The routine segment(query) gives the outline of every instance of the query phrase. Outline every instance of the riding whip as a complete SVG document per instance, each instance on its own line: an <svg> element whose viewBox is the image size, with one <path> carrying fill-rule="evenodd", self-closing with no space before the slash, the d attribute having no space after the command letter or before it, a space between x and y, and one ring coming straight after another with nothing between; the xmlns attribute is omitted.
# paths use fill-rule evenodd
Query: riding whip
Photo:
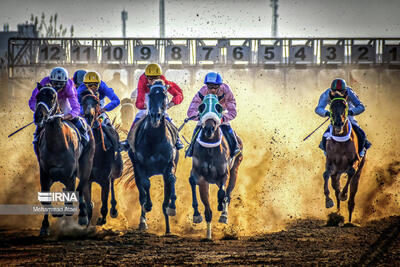
<svg viewBox="0 0 400 267"><path fill-rule="evenodd" d="M22 130L28 126L34 123L33 121L28 124L20 128L14 132L9 135L8 134L8 138L9 138L18 132Z"/></svg>
<svg viewBox="0 0 400 267"><path fill-rule="evenodd" d="M307 139L315 132L323 125L330 119L329 117L321 124L312 132L306 137L302 140L305 141Z"/></svg>
<svg viewBox="0 0 400 267"><path fill-rule="evenodd" d="M183 124L178 128L178 132L180 132L186 123L190 120L192 120L196 118L197 117L199 116L197 115L190 117L185 119Z"/></svg>

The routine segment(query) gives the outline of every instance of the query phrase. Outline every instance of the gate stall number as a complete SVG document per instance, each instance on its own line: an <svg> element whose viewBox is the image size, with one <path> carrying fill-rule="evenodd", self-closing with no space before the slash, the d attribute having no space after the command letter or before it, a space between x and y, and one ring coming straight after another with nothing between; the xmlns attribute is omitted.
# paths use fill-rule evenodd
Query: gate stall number
<svg viewBox="0 0 400 267"><path fill-rule="evenodd" d="M126 52L126 48L123 46L103 46L102 51L102 62L118 62L125 61L127 57Z"/></svg>
<svg viewBox="0 0 400 267"><path fill-rule="evenodd" d="M396 63L400 62L400 45L384 45L383 48L383 63Z"/></svg>
<svg viewBox="0 0 400 267"><path fill-rule="evenodd" d="M218 62L219 56L219 50L217 46L197 46L196 53L197 62L203 61L207 61Z"/></svg>
<svg viewBox="0 0 400 267"><path fill-rule="evenodd" d="M351 48L351 62L354 63L374 63L375 61L375 56L376 54L375 47L370 45L352 45Z"/></svg>
<svg viewBox="0 0 400 267"><path fill-rule="evenodd" d="M94 48L91 46L72 46L71 49L71 60L75 62L95 62L97 58L96 59L96 54Z"/></svg>
<svg viewBox="0 0 400 267"><path fill-rule="evenodd" d="M240 61L245 61L250 62L250 47L248 46L228 46L227 49L227 58L228 62L235 63L233 62Z"/></svg>
<svg viewBox="0 0 400 267"><path fill-rule="evenodd" d="M276 63L277 64L282 62L282 46L261 45L260 45L258 48L258 63L263 64L272 64Z"/></svg>
<svg viewBox="0 0 400 267"><path fill-rule="evenodd" d="M189 50L188 46L182 45L167 45L165 51L166 61L182 61L182 63L189 63Z"/></svg>
<svg viewBox="0 0 400 267"><path fill-rule="evenodd" d="M343 63L344 61L344 46L342 45L322 45L321 48L321 62L326 63Z"/></svg>
<svg viewBox="0 0 400 267"><path fill-rule="evenodd" d="M151 45L141 46L140 45L134 47L134 61L153 61L158 62L159 58L159 53L155 45Z"/></svg>
<svg viewBox="0 0 400 267"><path fill-rule="evenodd" d="M43 62L62 61L65 60L65 52L63 48L59 45L51 44L53 45L43 45L39 46L39 59L42 63Z"/></svg>
<svg viewBox="0 0 400 267"><path fill-rule="evenodd" d="M304 46L298 45L294 45L290 47L289 56L289 63L313 63L314 52L313 49L315 49L311 46Z"/></svg>

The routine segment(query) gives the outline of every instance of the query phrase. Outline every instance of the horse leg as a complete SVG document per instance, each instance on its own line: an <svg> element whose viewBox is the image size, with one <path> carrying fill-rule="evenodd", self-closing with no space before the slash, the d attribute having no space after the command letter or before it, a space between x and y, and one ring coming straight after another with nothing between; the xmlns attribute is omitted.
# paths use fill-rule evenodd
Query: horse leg
<svg viewBox="0 0 400 267"><path fill-rule="evenodd" d="M330 172L328 169L323 173L324 183L324 188L325 200L326 208L330 208L334 206L333 200L329 197L330 192L328 187L328 183L330 176Z"/></svg>
<svg viewBox="0 0 400 267"><path fill-rule="evenodd" d="M200 193L200 197L205 207L205 217L207 224L207 233L206 237L207 239L211 239L212 233L211 225L212 217L212 212L210 207L209 198L209 183L203 179L202 179L199 184Z"/></svg>
<svg viewBox="0 0 400 267"><path fill-rule="evenodd" d="M137 166L136 168L134 164L134 175L136 186L139 192L139 200L141 207L141 214L139 226L139 230L147 230L148 228L146 221L145 213L146 213L144 206L144 205L146 201L146 192L142 184L142 177L140 172Z"/></svg>
<svg viewBox="0 0 400 267"><path fill-rule="evenodd" d="M192 206L194 210L193 221L195 223L201 223L202 221L202 217L198 210L198 203L196 193L196 185L197 187L195 175L192 172L191 175L189 178L189 182L191 186L192 194Z"/></svg>
<svg viewBox="0 0 400 267"><path fill-rule="evenodd" d="M166 230L166 234L170 234L169 216L173 216L177 214L176 213L175 209L169 208L173 189L175 185L175 177L172 173L168 173L164 175L163 174L164 182L164 200L162 206L163 213L165 218ZM175 206L175 203L172 204Z"/></svg>
<svg viewBox="0 0 400 267"><path fill-rule="evenodd" d="M172 173L168 173L166 179L167 177L167 182L169 183L171 192L170 195L169 204L166 210L168 216L175 216L176 214L176 207L175 202L177 198L176 196L175 189L176 176Z"/></svg>
<svg viewBox="0 0 400 267"><path fill-rule="evenodd" d="M97 223L97 225L103 225L106 223L106 219L108 211L108 199L110 188L110 184L109 186L110 181L108 176L106 179L106 181L102 181L101 185L100 183L101 189L101 194L102 206L100 211L102 217L99 217Z"/></svg>
<svg viewBox="0 0 400 267"><path fill-rule="evenodd" d="M331 181L332 187L335 191L335 194L337 202L337 212L340 212L340 200L339 196L340 192L340 174L333 174L332 177Z"/></svg>
<svg viewBox="0 0 400 267"><path fill-rule="evenodd" d="M150 189L151 185L150 180L149 178L146 178L142 180L142 185L146 193L146 197L144 205L145 211L146 213L151 211L152 209L152 203L150 193Z"/></svg>
<svg viewBox="0 0 400 267"><path fill-rule="evenodd" d="M222 185L219 189L218 194L218 200L219 204L218 205L218 210L222 212L219 219L219 222L227 224L228 220L228 198L224 189L225 187L223 183ZM226 179L227 178L223 179L226 180Z"/></svg>
<svg viewBox="0 0 400 267"><path fill-rule="evenodd" d="M226 195L228 198L228 203L230 203L231 192L232 192L235 186L238 174L238 169L240 164L243 159L243 155L241 152L236 158L234 163L230 171L229 180L229 182L226 191Z"/></svg>
<svg viewBox="0 0 400 267"><path fill-rule="evenodd" d="M110 214L111 218L116 218L118 216L118 212L116 208L117 203L115 198L114 183L115 180L112 176L110 180L111 188L111 205Z"/></svg>
<svg viewBox="0 0 400 267"><path fill-rule="evenodd" d="M42 168L40 168L40 178L41 188L41 192L50 192L51 182L50 178L47 176ZM48 214L47 212L44 216L42 223L41 229L40 230L40 234L41 236L45 235L49 235L49 227ZM51 202L41 202L42 205L51 205Z"/></svg>
<svg viewBox="0 0 400 267"><path fill-rule="evenodd" d="M84 195L83 188L86 187L87 187L87 181L83 180L85 179L80 179L79 182L77 189L77 190L79 194L79 208L78 223L81 225L88 225L89 222L88 217L88 213L86 204L84 200ZM86 186L85 184L86 181Z"/></svg>
<svg viewBox="0 0 400 267"><path fill-rule="evenodd" d="M351 180L355 173L354 167L353 169L351 166L347 172L347 181L342 191L341 191L339 196L341 201L346 201L348 196L347 197L348 189L349 185Z"/></svg>
<svg viewBox="0 0 400 267"><path fill-rule="evenodd" d="M352 214L354 210L355 202L355 196L357 192L360 175L360 171L351 179L350 186L350 194L348 203L349 219L350 224L352 219Z"/></svg>
<svg viewBox="0 0 400 267"><path fill-rule="evenodd" d="M66 186L65 191L67 191L71 192L75 191L76 181L76 180L74 177ZM65 213L66 216L72 216L73 214L73 212L69 212L68 210L72 209L73 205L73 203L71 202L65 202L65 206L67 209L67 211Z"/></svg>

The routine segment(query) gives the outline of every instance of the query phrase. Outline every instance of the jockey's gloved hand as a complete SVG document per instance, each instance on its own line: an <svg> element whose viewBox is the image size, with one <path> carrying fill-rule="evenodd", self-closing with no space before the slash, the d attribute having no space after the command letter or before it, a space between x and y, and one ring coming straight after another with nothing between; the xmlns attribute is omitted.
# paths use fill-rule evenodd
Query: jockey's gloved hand
<svg viewBox="0 0 400 267"><path fill-rule="evenodd" d="M329 117L330 116L330 112L328 111L325 112L325 117Z"/></svg>
<svg viewBox="0 0 400 267"><path fill-rule="evenodd" d="M348 116L353 116L354 114L355 113L351 110L348 110Z"/></svg>

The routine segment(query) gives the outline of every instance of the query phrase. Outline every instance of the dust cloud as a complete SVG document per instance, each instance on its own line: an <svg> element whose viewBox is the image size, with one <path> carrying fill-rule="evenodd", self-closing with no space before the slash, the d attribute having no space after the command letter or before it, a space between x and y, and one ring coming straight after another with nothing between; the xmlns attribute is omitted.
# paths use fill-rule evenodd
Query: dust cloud
<svg viewBox="0 0 400 267"><path fill-rule="evenodd" d="M348 78L342 70L295 70L261 70L254 73L247 70L220 70L225 82L232 88L237 101L238 117L231 123L244 142L244 155L229 209L229 226L217 224L219 213L217 209L217 187L211 184L210 197L212 203L214 235L220 236L233 231L241 236L284 229L289 221L300 218L324 218L337 208L325 209L322 174L324 170L325 158L318 145L326 125L304 142L302 140L324 120L313 112L321 93L329 86L332 79L338 77ZM400 72L395 70L383 70L380 76L376 70L353 70L348 81L367 108L357 119L373 145L368 151L358 190L353 222L360 224L387 216L400 214L400 189L399 164L400 144L399 134L400 126L400 91L398 87L400 80ZM10 138L6 135L32 120L32 114L28 109L27 102L31 90L26 88L19 101L12 105L3 105L1 116L0 144L1 148L0 173L2 177L2 185L0 189L0 204L37 203L36 193L40 188L38 167L31 143L34 125ZM206 226L204 222L198 225L192 223L191 189L188 180L192 161L181 151L177 174L176 190L177 194L177 216L170 218L172 232L179 235L205 236ZM123 230L137 227L139 223L140 209L137 188L126 188L123 182L115 182L119 216L115 220L107 216L107 224L102 228ZM186 117L186 111L192 98L200 87L206 70L196 73L195 86L191 89L187 73L180 71L168 71L166 77L175 81L183 88L185 98L182 104L168 110L178 127ZM164 218L162 214L163 184L161 176L156 176L151 179L151 195L154 209L147 215L150 232L162 234L165 230ZM42 216L0 216L0 226L39 228ZM94 185L92 198L95 203L92 223L96 222L100 207L100 186ZM190 121L181 132L186 139L190 140L195 123ZM347 205L342 205L341 213L348 222ZM204 213L204 207L199 198L200 213ZM118 110L111 113L111 117L120 115ZM334 194L331 188L332 199Z"/></svg>

